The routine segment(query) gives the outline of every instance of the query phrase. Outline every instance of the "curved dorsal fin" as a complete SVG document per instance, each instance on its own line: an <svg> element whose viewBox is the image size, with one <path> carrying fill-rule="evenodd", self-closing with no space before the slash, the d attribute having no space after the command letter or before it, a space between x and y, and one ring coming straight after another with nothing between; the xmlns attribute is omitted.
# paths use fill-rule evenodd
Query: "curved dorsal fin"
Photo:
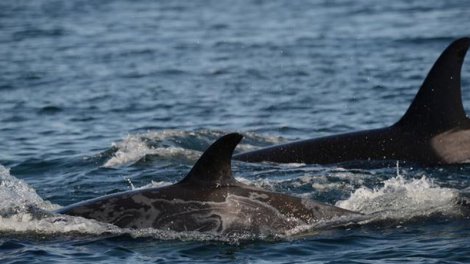
<svg viewBox="0 0 470 264"><path fill-rule="evenodd" d="M432 67L415 98L405 114L396 124L398 126L416 127L422 130L438 132L462 125L467 119L462 103L461 94L461 70L465 55L470 45L470 38L461 38L450 44L443 52Z"/></svg>
<svg viewBox="0 0 470 264"><path fill-rule="evenodd" d="M183 184L189 184L207 187L211 187L228 186L237 182L232 176L231 163L232 154L235 148L241 140L243 136L237 133L231 133L220 138L207 149L202 155L184 179L178 183Z"/></svg>

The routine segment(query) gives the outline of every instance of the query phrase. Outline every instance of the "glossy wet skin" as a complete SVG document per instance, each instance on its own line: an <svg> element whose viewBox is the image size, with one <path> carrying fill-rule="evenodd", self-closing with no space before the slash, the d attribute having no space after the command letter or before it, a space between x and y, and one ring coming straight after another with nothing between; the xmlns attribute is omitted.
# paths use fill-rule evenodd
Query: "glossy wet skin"
<svg viewBox="0 0 470 264"><path fill-rule="evenodd" d="M111 195L61 209L59 213L83 217L113 224L125 228L152 228L179 231L194 231L224 233L247 231L256 233L267 232L282 232L304 224L311 224L318 220L329 219L345 215L354 215L355 213L339 208L310 200L267 191L257 188L238 183L233 186L226 186L217 188L195 189L191 186L183 184L178 184L166 187L141 190Z"/></svg>
<svg viewBox="0 0 470 264"><path fill-rule="evenodd" d="M261 162L266 161L282 163L312 163L323 164L362 160L400 160L432 165L462 163L470 161L470 131L467 127L461 128L456 128L433 135L427 135L418 130L411 130L397 126L392 126L387 128L335 135L321 138L300 141L266 148L236 155L234 159L250 162Z"/></svg>
<svg viewBox="0 0 470 264"><path fill-rule="evenodd" d="M250 162L261 162L266 161L282 163L311 163L324 164L360 160L397 160L424 161L428 163L437 162L439 158L428 150L420 151L428 147L425 140L418 141L411 135L402 134L400 129L392 127L389 128L370 130L352 133L342 134L320 138L300 141L266 148L236 155L234 158L238 160Z"/></svg>

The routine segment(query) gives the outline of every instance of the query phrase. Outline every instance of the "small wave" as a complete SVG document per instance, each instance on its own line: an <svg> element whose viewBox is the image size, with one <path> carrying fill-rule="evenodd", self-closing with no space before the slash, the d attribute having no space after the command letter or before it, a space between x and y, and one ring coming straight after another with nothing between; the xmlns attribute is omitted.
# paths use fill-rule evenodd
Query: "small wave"
<svg viewBox="0 0 470 264"><path fill-rule="evenodd" d="M335 206L369 215L379 215L383 219L410 219L416 217L427 216L439 213L446 215L451 215L458 212L455 202L458 198L459 192L454 189L439 187L430 179L424 176L419 179L413 179L407 180L401 174L396 177L386 180L383 187L373 189L366 187L362 187L354 191L348 199L337 202Z"/></svg>
<svg viewBox="0 0 470 264"><path fill-rule="evenodd" d="M31 27L26 29L18 31L13 33L13 34L12 38L18 41L30 38L38 38L55 37L59 37L64 35L68 32L62 28L41 28Z"/></svg>
<svg viewBox="0 0 470 264"><path fill-rule="evenodd" d="M151 181L150 183L140 187L135 187L129 179L129 181L132 190L136 190L150 188L158 188L166 186L173 184L174 184L174 182L162 181L154 182L156 181Z"/></svg>
<svg viewBox="0 0 470 264"><path fill-rule="evenodd" d="M10 175L10 170L1 165L0 164L0 209L18 207L19 205L23 205L23 209L25 209L29 206L33 206L47 210L56 210L59 206L43 200L36 192L36 191L25 182Z"/></svg>
<svg viewBox="0 0 470 264"><path fill-rule="evenodd" d="M52 105L48 105L50 106L45 106L40 109L39 109L38 113L44 115L51 115L56 114L64 110L60 107Z"/></svg>
<svg viewBox="0 0 470 264"><path fill-rule="evenodd" d="M11 232L22 233L29 232L45 234L50 234L74 232L94 234L115 231L116 227L90 220L73 217L54 214L50 212L61 207L44 200L40 197L33 188L23 181L16 178L11 175L8 169L0 165L0 232Z"/></svg>
<svg viewBox="0 0 470 264"><path fill-rule="evenodd" d="M272 145L277 145L283 143L287 141L284 137L260 134L253 132L245 132L243 133L242 133L244 137L242 141L237 147L237 151L241 152L245 152L254 150L259 148L260 147ZM303 164L292 164L288 166L301 166L305 164Z"/></svg>
<svg viewBox="0 0 470 264"><path fill-rule="evenodd" d="M225 134L224 132L207 130L195 131L166 130L162 131L153 131L127 135L121 142L112 144L112 147L115 151L111 158L104 163L102 167L111 168L132 164L144 158L149 155L154 155L166 159L178 159L188 163L192 163L196 161L204 150L215 140ZM259 145L276 144L281 141L281 137L267 136L262 136L252 133L245 133L246 143L239 144L238 151L248 151L257 148L254 144Z"/></svg>
<svg viewBox="0 0 470 264"><path fill-rule="evenodd" d="M99 235L103 234L114 235L119 235L129 233L132 231L121 229L113 225L99 222L92 220L53 213L53 211L62 207L44 200L38 196L35 190L23 181L18 179L11 175L8 169L0 164L0 233L20 233L50 235L79 234Z"/></svg>
<svg viewBox="0 0 470 264"><path fill-rule="evenodd" d="M191 161L195 160L200 156L199 152L171 146L167 147L155 147L149 144L149 139L154 140L161 140L161 135L151 132L152 133L133 135L128 135L121 143L113 143L113 148L118 149L109 160L104 163L103 167L108 168L116 167L130 164L138 161L148 155L157 155L166 158L173 158L186 159Z"/></svg>

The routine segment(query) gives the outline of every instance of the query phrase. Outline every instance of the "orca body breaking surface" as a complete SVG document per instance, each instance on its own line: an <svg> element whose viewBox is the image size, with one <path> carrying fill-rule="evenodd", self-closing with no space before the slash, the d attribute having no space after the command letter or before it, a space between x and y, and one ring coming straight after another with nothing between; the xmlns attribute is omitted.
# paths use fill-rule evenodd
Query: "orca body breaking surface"
<svg viewBox="0 0 470 264"><path fill-rule="evenodd" d="M233 151L243 137L235 133L226 135L218 140L208 148L183 180L173 185L159 188L151 188L118 193L74 204L60 209L58 213L82 217L116 225L123 228L151 228L176 231L196 231L223 234L238 232L247 232L254 234L278 233L286 231L301 225L309 225L321 220L326 220L341 216L356 215L360 214L330 205L317 202L312 200L269 191L240 183L232 176L231 161Z"/></svg>
<svg viewBox="0 0 470 264"><path fill-rule="evenodd" d="M234 159L247 162L262 162L324 164L366 160L398 160L414 162L429 165L469 163L470 159L470 120L466 116L462 103L461 94L461 70L465 55L470 45L470 38L461 38L450 44L440 56L428 74L413 102L403 117L396 123L389 127L335 135L294 142L265 148L235 155Z"/></svg>

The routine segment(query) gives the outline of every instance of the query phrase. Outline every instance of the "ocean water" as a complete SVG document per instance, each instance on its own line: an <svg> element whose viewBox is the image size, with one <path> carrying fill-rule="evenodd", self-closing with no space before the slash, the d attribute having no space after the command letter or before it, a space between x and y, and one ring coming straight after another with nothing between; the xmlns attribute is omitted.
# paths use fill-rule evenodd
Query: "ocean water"
<svg viewBox="0 0 470 264"><path fill-rule="evenodd" d="M470 263L470 209L457 203L470 198L470 165L431 167L399 163L388 166L365 162L361 166L286 164L252 164L233 162L233 170L238 180L267 189L314 199L376 216L377 221L332 227L335 223L324 223L320 228L270 236L228 237L197 233L179 233L160 230L128 230L86 219L56 215L50 211L75 202L121 191L174 183L183 178L206 147L225 133L238 132L246 136L236 151L240 152L289 141L386 126L398 120L406 110L431 66L442 50L456 38L470 35L470 2L465 0L439 1L346 1L266 1L260 0L222 1L105 1L5 0L0 2L0 263L151 263L155 262L282 263ZM468 58L461 74L465 109L470 110L470 63Z"/></svg>

